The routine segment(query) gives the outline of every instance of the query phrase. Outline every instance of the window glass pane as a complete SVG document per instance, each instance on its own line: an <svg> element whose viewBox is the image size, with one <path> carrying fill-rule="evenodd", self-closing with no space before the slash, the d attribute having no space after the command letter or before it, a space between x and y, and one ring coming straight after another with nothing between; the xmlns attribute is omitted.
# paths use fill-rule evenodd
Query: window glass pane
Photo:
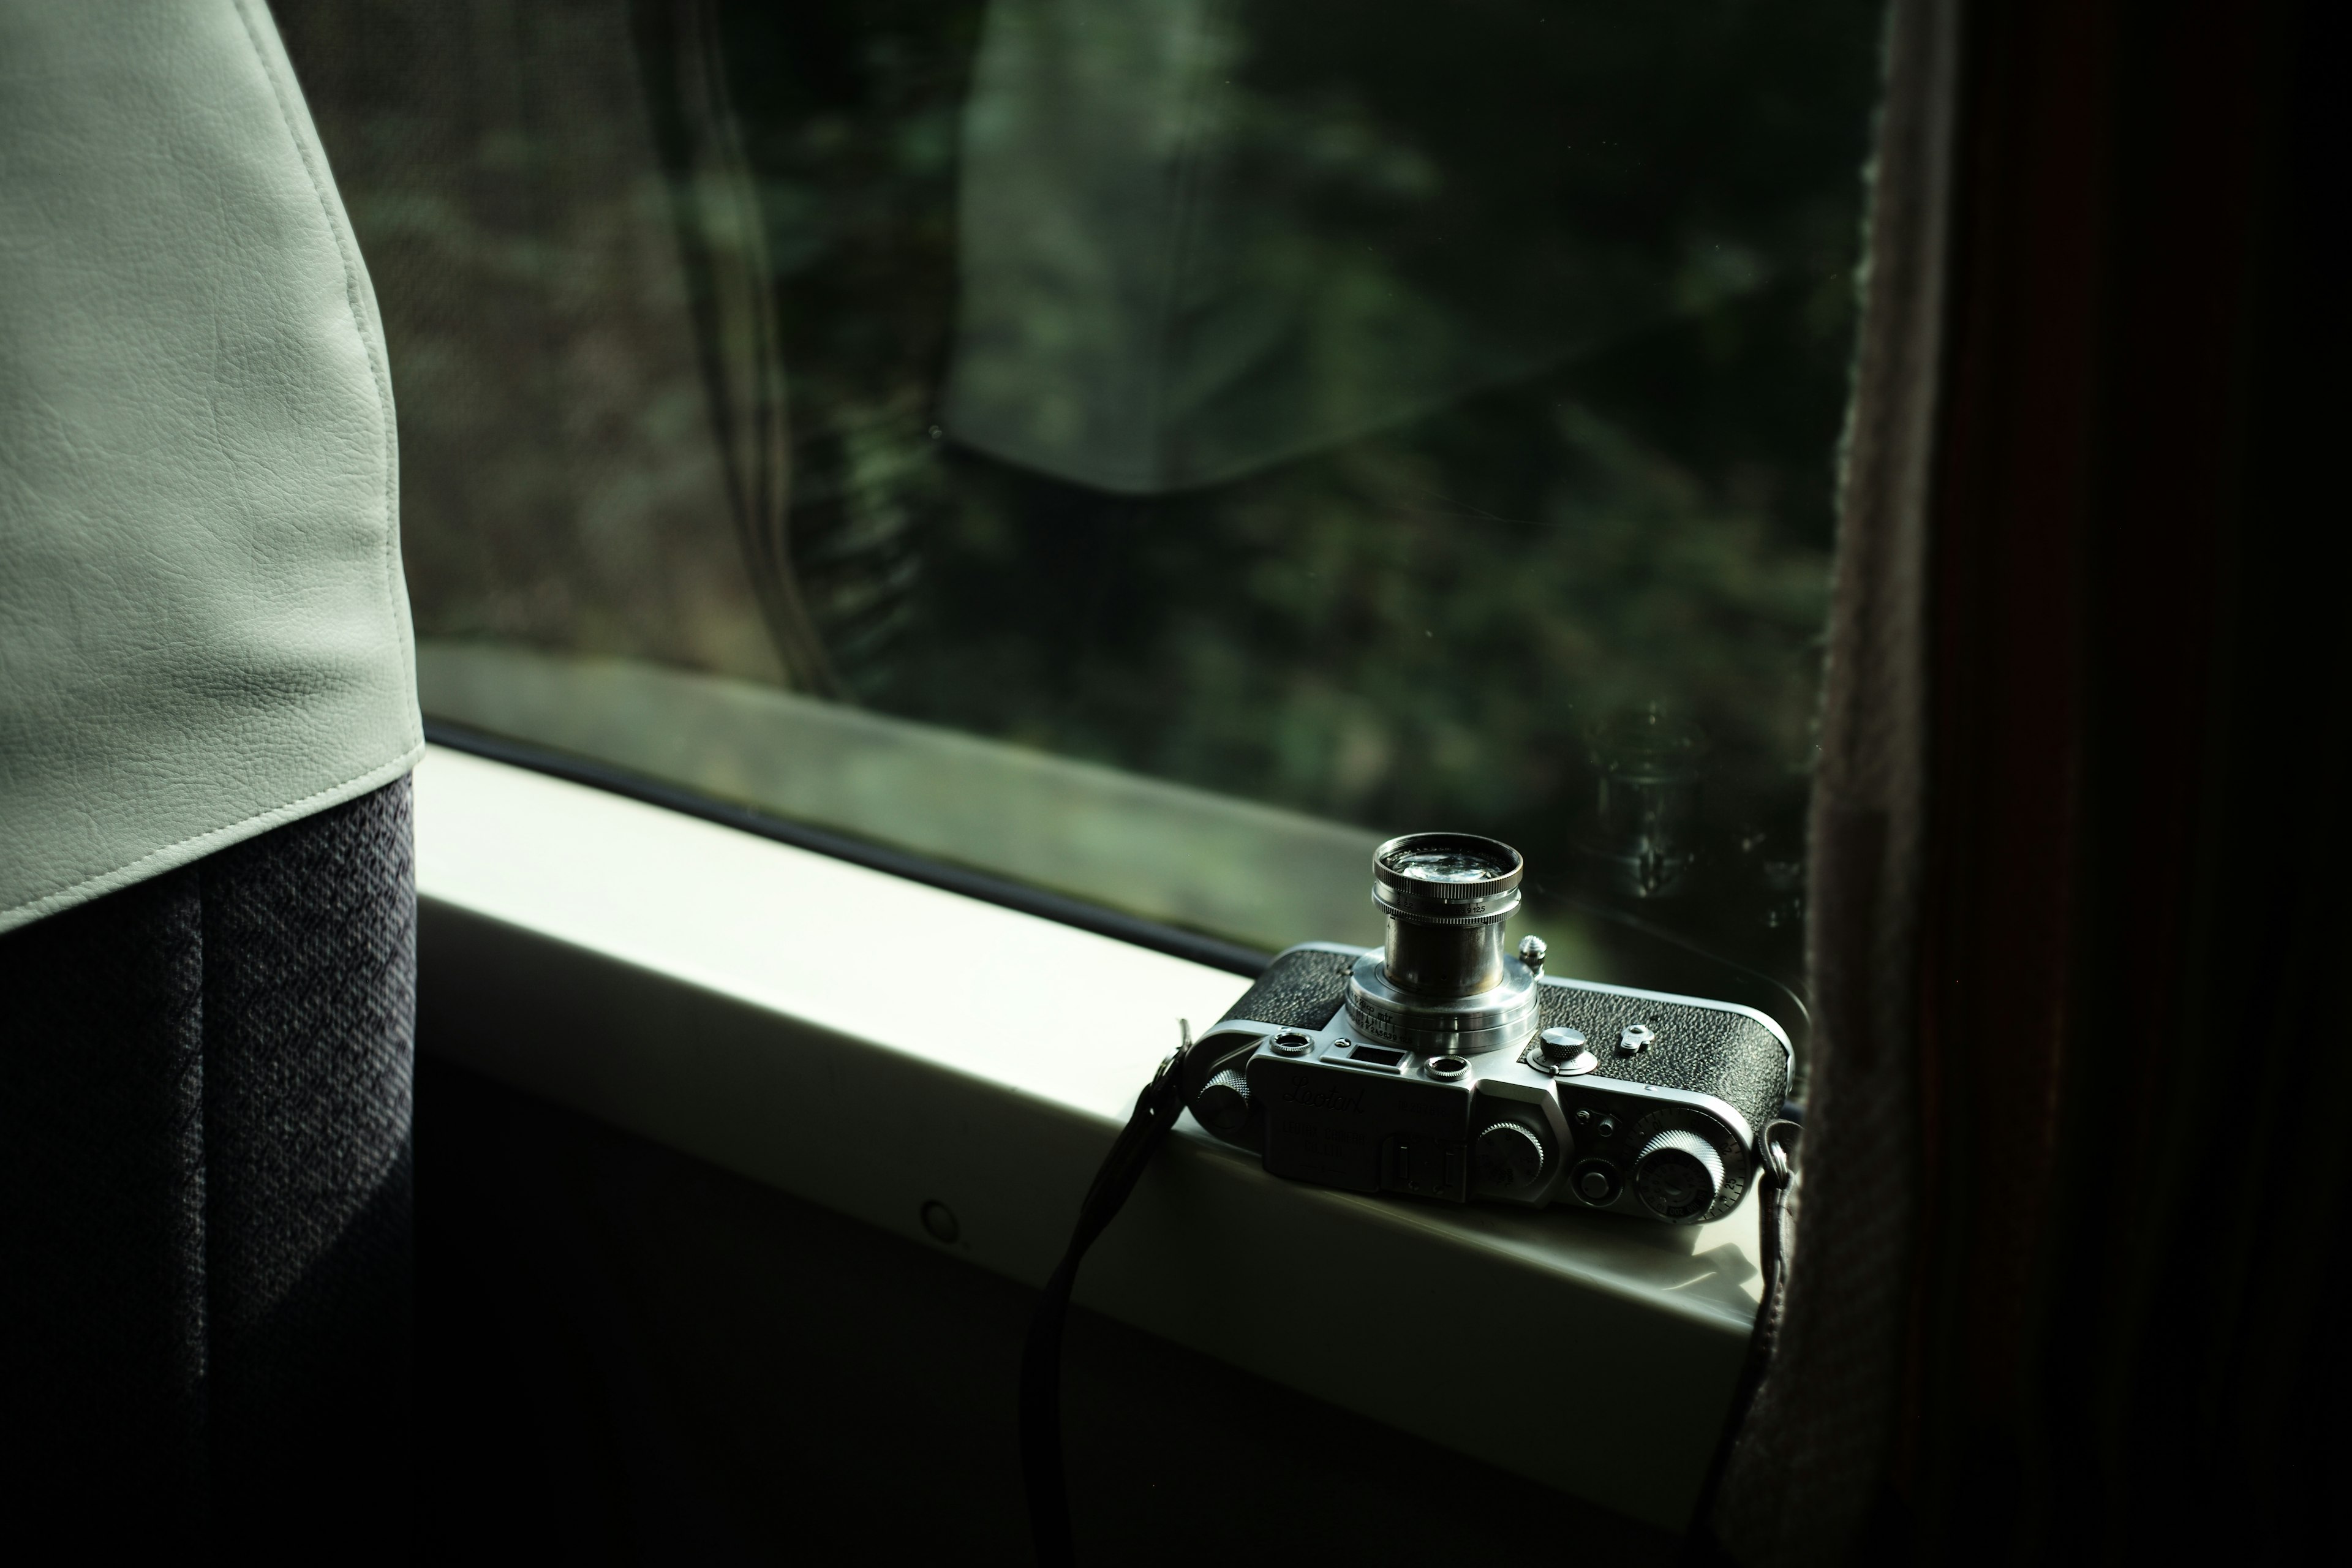
<svg viewBox="0 0 2352 1568"><path fill-rule="evenodd" d="M1556 972L1721 993L1734 969L1794 981L1800 961L1801 838L1879 14L1852 0L1630 5L1593 0L812 0L812 4L281 0L278 9L381 293L402 420L404 536L427 713L1265 949L1314 937L1376 941L1366 858L1388 833L1443 826L1496 833L1529 857L1528 928L1553 942Z"/></svg>

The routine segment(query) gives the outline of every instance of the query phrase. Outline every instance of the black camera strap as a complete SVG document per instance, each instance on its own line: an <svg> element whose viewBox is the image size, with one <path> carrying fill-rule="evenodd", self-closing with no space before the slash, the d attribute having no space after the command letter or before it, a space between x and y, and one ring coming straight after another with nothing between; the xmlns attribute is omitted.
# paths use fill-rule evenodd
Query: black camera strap
<svg viewBox="0 0 2352 1568"><path fill-rule="evenodd" d="M1723 1560L1714 1550L1709 1519L1739 1434L1747 1421L1772 1357L1785 1306L1789 1197L1794 1177L1793 1151L1802 1129L1797 1121L1782 1119L1769 1122L1758 1141L1760 1300L1742 1372L1695 1508L1682 1558L1685 1563L1709 1563Z"/></svg>
<svg viewBox="0 0 2352 1568"><path fill-rule="evenodd" d="M1074 1281L1086 1253L1116 1216L1198 1085L1189 1024L1182 1024L1181 1047L1162 1061L1098 1170L1084 1199L1069 1246L1046 1284L1031 1320L1022 1362L1019 1397L1020 1447L1034 1551L1040 1568L1076 1568L1061 1439L1061 1350ZM1694 1516L1694 1539L1706 1538L1705 1525L1735 1440L1770 1360L1784 1300L1787 1204L1793 1175L1790 1152L1801 1129L1793 1121L1773 1121L1758 1140L1761 1302L1741 1378Z"/></svg>
<svg viewBox="0 0 2352 1568"><path fill-rule="evenodd" d="M1047 1282L1031 1320L1022 1363L1019 1399L1019 1433L1025 1489L1036 1559L1042 1568L1075 1568L1061 1437L1061 1349L1073 1285L1085 1254L1123 1206L1145 1167L1172 1128L1187 1102L1186 1066L1193 1049L1188 1023L1182 1023L1180 1048L1163 1060L1107 1155L1085 1197L1069 1247Z"/></svg>

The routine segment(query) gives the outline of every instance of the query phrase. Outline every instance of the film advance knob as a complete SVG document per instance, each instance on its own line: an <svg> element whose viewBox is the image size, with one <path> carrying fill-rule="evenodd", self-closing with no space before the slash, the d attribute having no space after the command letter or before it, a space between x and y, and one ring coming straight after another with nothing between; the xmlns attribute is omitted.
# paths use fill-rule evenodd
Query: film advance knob
<svg viewBox="0 0 2352 1568"><path fill-rule="evenodd" d="M1713 1145L1697 1132L1676 1130L1660 1131L1648 1140L1635 1162L1633 1174L1634 1192L1645 1207L1661 1219L1678 1221L1700 1217L1713 1205L1724 1182L1723 1161Z"/></svg>
<svg viewBox="0 0 2352 1568"><path fill-rule="evenodd" d="M1524 1188L1541 1181L1548 1161L1548 1152L1538 1133L1515 1121L1492 1124L1480 1134L1475 1145L1476 1170L1481 1185L1501 1188Z"/></svg>

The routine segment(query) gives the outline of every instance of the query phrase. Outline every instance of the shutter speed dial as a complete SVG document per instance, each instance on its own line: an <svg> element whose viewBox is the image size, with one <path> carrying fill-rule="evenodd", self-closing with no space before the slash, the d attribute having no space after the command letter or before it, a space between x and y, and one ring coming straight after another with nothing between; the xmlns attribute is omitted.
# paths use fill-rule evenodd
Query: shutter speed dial
<svg viewBox="0 0 2352 1568"><path fill-rule="evenodd" d="M1672 1130L1658 1132L1648 1140L1634 1163L1633 1188L1642 1204L1661 1220L1687 1221L1701 1216L1713 1205L1724 1184L1724 1166L1719 1153L1706 1139L1693 1131Z"/></svg>
<svg viewBox="0 0 2352 1568"><path fill-rule="evenodd" d="M1531 1187L1541 1182L1549 1160L1545 1142L1537 1131L1517 1121L1504 1121L1488 1126L1475 1142L1475 1172L1480 1186L1492 1190L1508 1191Z"/></svg>

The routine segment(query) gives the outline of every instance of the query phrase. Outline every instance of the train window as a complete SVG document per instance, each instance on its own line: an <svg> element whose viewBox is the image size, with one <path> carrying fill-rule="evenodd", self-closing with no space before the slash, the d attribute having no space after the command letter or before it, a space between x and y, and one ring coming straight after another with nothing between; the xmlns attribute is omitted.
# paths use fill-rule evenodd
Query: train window
<svg viewBox="0 0 2352 1568"><path fill-rule="evenodd" d="M1505 837L1531 866L1520 925L1549 939L1555 972L1725 994L1720 978L1681 979L1656 954L1691 952L1793 985L1801 961L1802 835L1880 12L1854 0L1626 7L1577 0L1252 5L1210 0L505 5L280 0L276 8L381 294L400 409L405 543L427 716L1252 950L1313 938L1373 941L1365 856L1390 833L1441 826Z"/></svg>

